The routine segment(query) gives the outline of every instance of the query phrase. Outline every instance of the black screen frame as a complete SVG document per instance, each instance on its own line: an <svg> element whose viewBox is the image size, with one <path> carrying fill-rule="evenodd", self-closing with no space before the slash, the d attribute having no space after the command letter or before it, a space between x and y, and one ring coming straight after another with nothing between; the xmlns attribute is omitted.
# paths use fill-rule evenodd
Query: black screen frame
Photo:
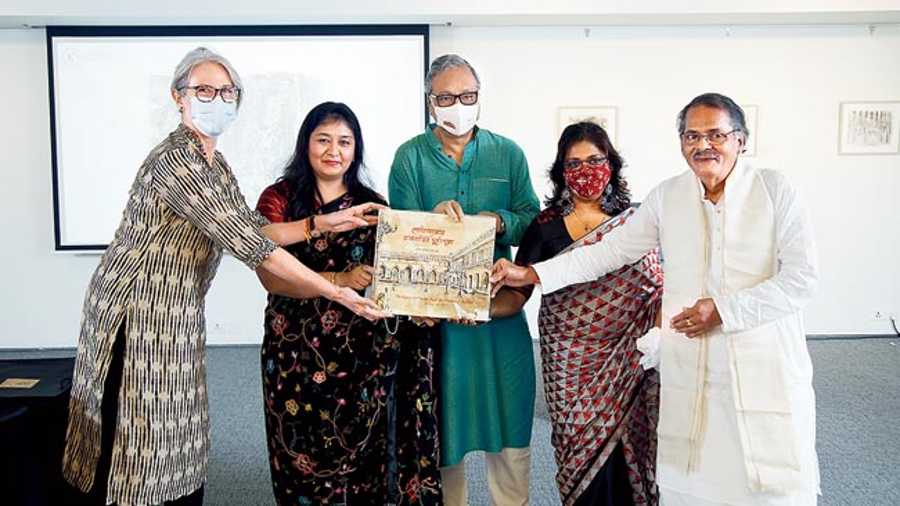
<svg viewBox="0 0 900 506"><path fill-rule="evenodd" d="M429 49L430 26L426 24L397 24L393 25L239 25L217 26L208 25L178 26L46 26L46 33L50 126L52 191L54 219L54 251L86 252L104 251L109 245L74 245L61 243L60 201L56 113L53 56L53 37L168 37L191 36L195 37L286 36L373 36L410 35L423 37L423 68L427 71L430 62ZM423 92L424 111L423 128L429 120L426 98Z"/></svg>

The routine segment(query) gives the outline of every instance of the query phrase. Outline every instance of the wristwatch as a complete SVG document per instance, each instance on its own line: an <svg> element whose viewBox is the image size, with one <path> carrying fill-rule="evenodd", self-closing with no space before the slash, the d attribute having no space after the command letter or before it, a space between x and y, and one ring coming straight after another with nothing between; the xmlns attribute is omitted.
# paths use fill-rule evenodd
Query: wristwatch
<svg viewBox="0 0 900 506"><path fill-rule="evenodd" d="M318 215L311 215L308 219L308 225L310 236L313 238L317 238L321 237L321 231L315 228L315 217Z"/></svg>

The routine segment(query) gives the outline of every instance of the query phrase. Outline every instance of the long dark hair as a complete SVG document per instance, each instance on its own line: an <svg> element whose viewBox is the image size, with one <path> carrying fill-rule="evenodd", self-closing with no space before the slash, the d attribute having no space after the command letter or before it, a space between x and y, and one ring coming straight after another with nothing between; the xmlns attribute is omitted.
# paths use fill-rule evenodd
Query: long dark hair
<svg viewBox="0 0 900 506"><path fill-rule="evenodd" d="M612 144L606 131L596 123L585 121L568 125L560 136L555 160L549 171L549 177L553 187L552 194L545 199L545 203L548 207L555 206L562 209L568 214L573 203L563 194L567 187L564 178L564 163L568 152L573 145L582 141L589 142L605 153L611 167L610 192L604 192L601 204L604 213L614 216L627 209L630 205L631 197L626 182L622 176L623 160Z"/></svg>
<svg viewBox="0 0 900 506"><path fill-rule="evenodd" d="M299 130L293 156L285 168L283 176L279 180L289 184L288 218L294 220L313 214L322 200L317 187L315 174L309 160L309 144L312 133L319 125L333 121L340 121L346 124L353 134L355 143L354 157L343 177L349 195L360 202L371 201L383 202L382 198L360 178L366 177L363 163L364 145L361 129L357 117L346 104L334 102L324 102L313 108L304 119Z"/></svg>

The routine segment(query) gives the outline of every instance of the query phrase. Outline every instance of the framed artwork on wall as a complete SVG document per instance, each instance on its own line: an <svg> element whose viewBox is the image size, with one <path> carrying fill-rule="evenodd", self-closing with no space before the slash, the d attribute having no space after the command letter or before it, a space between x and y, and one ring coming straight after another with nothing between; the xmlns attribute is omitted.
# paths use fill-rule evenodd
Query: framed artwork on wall
<svg viewBox="0 0 900 506"><path fill-rule="evenodd" d="M614 106L564 106L558 108L558 126L557 139L565 128L565 127L571 124L583 121L590 121L599 124L607 133L614 146L618 146L617 131L617 108Z"/></svg>
<svg viewBox="0 0 900 506"><path fill-rule="evenodd" d="M745 157L754 157L757 153L757 141L759 137L758 126L758 106L754 105L740 105L744 112L746 125L749 132L749 136L743 155Z"/></svg>
<svg viewBox="0 0 900 506"><path fill-rule="evenodd" d="M893 155L900 153L900 101L886 101L880 102L868 101L858 102L841 102L839 110L839 145L838 154L843 155L868 155L872 154Z"/></svg>
<svg viewBox="0 0 900 506"><path fill-rule="evenodd" d="M199 46L211 47L227 57L240 72L249 94L241 106L240 117L216 146L227 155L247 202L253 202L279 175L287 153L293 153L297 126L316 104L339 97L361 118L371 118L362 125L364 137L378 136L366 154L373 186L384 194L395 148L427 126L426 104L420 80L429 66L428 25L317 25L209 26L49 26L46 31L47 41L55 250L76 252L103 251L115 235L136 171L149 149L167 136L180 120L169 91L172 70L187 52ZM368 78L364 87L335 74L329 63L340 60ZM388 101L370 89L391 90L396 98ZM123 130L123 118L128 118L129 129Z"/></svg>

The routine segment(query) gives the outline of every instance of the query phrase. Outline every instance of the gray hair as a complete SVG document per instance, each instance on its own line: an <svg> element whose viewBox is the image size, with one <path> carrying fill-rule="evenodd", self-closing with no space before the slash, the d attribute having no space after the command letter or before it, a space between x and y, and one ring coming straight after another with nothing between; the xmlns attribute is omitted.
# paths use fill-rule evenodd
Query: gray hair
<svg viewBox="0 0 900 506"><path fill-rule="evenodd" d="M234 86L240 89L241 92L238 97L238 108L243 98L243 90L244 90L240 76L227 59L215 52L205 47L197 47L186 54L176 68L171 83L171 88L180 94L184 95L184 89L188 86L192 70L197 66L206 62L212 62L220 64L226 71Z"/></svg>
<svg viewBox="0 0 900 506"><path fill-rule="evenodd" d="M715 93L705 93L696 97L679 112L677 119L677 124L678 134L681 135L685 132L685 121L687 113L691 108L695 107L704 106L718 109L727 112L730 118L732 128L743 133L745 146L750 134L747 128L743 109L730 98L721 94Z"/></svg>
<svg viewBox="0 0 900 506"><path fill-rule="evenodd" d="M425 78L425 88L426 94L432 94L432 84L435 77L444 71L455 68L464 67L469 69L476 81L478 89L482 86L478 74L469 62L460 56L455 54L445 54L437 58L433 61Z"/></svg>

